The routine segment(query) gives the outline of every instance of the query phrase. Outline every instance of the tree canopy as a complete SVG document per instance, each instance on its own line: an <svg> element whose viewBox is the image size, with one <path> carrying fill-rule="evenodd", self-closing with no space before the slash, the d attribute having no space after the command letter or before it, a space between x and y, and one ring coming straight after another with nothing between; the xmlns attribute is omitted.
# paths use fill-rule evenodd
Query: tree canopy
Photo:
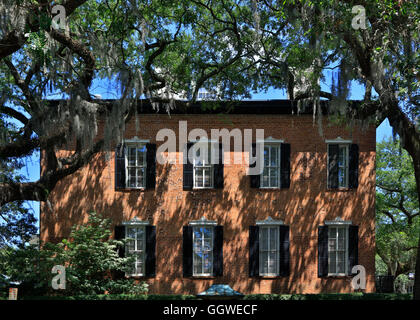
<svg viewBox="0 0 420 320"><path fill-rule="evenodd" d="M413 166L412 161L405 150L401 149L398 139L394 140L390 138L377 144L377 164L376 168L377 180L376 208L377 212L376 244L377 252L383 261L387 266L387 273L396 277L401 274L410 272L414 272L417 245L418 241L420 225L420 213L415 179L413 173Z"/></svg>

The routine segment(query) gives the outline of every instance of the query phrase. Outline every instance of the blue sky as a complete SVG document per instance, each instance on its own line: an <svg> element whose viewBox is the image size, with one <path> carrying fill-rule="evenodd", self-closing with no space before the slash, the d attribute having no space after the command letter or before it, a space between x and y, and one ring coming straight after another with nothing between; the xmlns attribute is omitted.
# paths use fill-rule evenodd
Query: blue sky
<svg viewBox="0 0 420 320"><path fill-rule="evenodd" d="M40 172L39 161L39 153L35 153L31 158L26 161L26 166L21 169L21 173L27 177L29 181L36 181L39 177ZM286 94L284 90L272 89L266 92L260 92L252 95L252 99L260 100L279 99L287 99ZM116 98L115 94L110 91L110 86L105 85L101 82L93 83L91 92L97 94L101 94L103 98ZM385 138L392 136L392 130L387 119L377 128L376 135L376 142L382 141ZM364 87L361 85L353 82L350 87L350 99L355 100L362 99L364 94ZM25 204L30 208L32 208L37 219L39 218L39 203L34 201L29 201ZM328 91L328 84L323 83L321 86L323 90Z"/></svg>

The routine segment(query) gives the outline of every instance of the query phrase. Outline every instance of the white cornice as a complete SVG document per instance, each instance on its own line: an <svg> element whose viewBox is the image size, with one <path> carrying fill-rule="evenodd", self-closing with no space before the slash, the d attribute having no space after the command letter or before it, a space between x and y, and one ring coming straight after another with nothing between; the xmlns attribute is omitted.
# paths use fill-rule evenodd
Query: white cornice
<svg viewBox="0 0 420 320"><path fill-rule="evenodd" d="M216 226L218 222L214 221L207 220L204 216L198 220L196 220L189 222L189 225L194 226Z"/></svg>
<svg viewBox="0 0 420 320"><path fill-rule="evenodd" d="M273 219L269 216L267 219L258 221L257 220L256 225L260 226L271 225L276 225L274 226L280 225L284 225L283 221L281 220L275 220Z"/></svg>
<svg viewBox="0 0 420 320"><path fill-rule="evenodd" d="M127 143L148 143L151 141L147 139L140 139L136 136L132 137L134 138L128 139L124 139L124 142Z"/></svg>
<svg viewBox="0 0 420 320"><path fill-rule="evenodd" d="M351 144L352 142L352 140L346 140L342 138L339 135L337 138L333 139L328 139L324 141L327 143L344 144Z"/></svg>
<svg viewBox="0 0 420 320"><path fill-rule="evenodd" d="M343 226L352 225L352 221L346 221L342 219L339 217L338 216L335 220L331 221L325 221L324 224L326 225L339 226Z"/></svg>
<svg viewBox="0 0 420 320"><path fill-rule="evenodd" d="M141 220L136 217L135 217L129 221L126 221L122 223L122 225L127 226L145 226L150 224L148 223L150 222Z"/></svg>

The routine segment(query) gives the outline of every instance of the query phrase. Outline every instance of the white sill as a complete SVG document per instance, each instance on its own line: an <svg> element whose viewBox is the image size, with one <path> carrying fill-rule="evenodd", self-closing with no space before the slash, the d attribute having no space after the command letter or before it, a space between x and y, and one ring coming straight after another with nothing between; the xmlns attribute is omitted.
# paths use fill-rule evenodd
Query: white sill
<svg viewBox="0 0 420 320"><path fill-rule="evenodd" d="M211 274L193 274L193 277L215 277Z"/></svg>
<svg viewBox="0 0 420 320"><path fill-rule="evenodd" d="M125 274L126 277L143 277L146 275L142 274Z"/></svg>
<svg viewBox="0 0 420 320"><path fill-rule="evenodd" d="M193 190L210 189L214 189L213 185L212 187L193 187Z"/></svg>
<svg viewBox="0 0 420 320"><path fill-rule="evenodd" d="M278 187L261 187L258 189L280 189L280 187L276 186Z"/></svg>
<svg viewBox="0 0 420 320"><path fill-rule="evenodd" d="M266 277L268 278L277 277L281 276L278 274L259 274L260 277Z"/></svg>
<svg viewBox="0 0 420 320"><path fill-rule="evenodd" d="M127 187L124 189L129 189L132 190L130 189L137 190L144 190L147 188L143 187Z"/></svg>
<svg viewBox="0 0 420 320"><path fill-rule="evenodd" d="M331 277L343 277L348 276L347 274L343 273L336 273L334 274L330 273L326 276Z"/></svg>

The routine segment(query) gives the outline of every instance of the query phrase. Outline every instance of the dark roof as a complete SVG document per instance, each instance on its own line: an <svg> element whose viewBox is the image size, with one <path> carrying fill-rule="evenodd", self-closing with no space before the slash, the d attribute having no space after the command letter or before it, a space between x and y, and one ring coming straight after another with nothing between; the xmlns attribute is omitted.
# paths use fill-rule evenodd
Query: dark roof
<svg viewBox="0 0 420 320"><path fill-rule="evenodd" d="M308 103L298 112L296 101L277 99L279 100L253 100L231 101L199 101L192 103L181 100L174 101L175 106L168 112L171 114L218 114L222 113L233 114L313 114L312 103ZM141 100L137 100L138 112L144 114L168 114L167 106L168 101L159 101L154 103L155 108L147 98ZM110 106L119 100L96 99L95 102ZM321 100L321 108L324 114L327 113L329 102L325 100ZM48 100L51 105L57 105L61 100Z"/></svg>

